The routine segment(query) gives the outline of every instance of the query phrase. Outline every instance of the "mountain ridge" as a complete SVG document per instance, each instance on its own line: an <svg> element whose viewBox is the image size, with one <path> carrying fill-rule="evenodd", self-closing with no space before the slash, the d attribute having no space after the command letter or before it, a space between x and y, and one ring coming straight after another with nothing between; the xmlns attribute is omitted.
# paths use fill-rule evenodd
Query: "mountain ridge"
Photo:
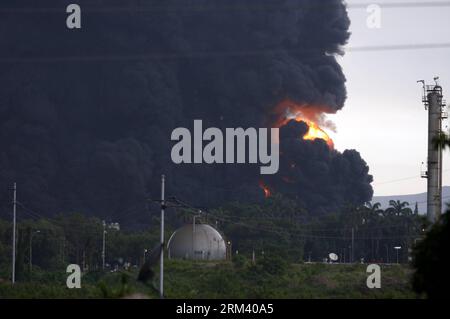
<svg viewBox="0 0 450 319"><path fill-rule="evenodd" d="M414 210L417 201L418 206L418 210L420 214L426 214L426 207L427 203L426 192L422 193L402 195L393 195L377 196L373 196L372 201L370 202L374 203L378 202L381 204L381 208L385 209L389 207L389 200L396 200L405 201L409 203L409 207ZM450 186L444 186L442 190L442 199L443 197L442 206L442 211L445 211L447 202L450 202Z"/></svg>

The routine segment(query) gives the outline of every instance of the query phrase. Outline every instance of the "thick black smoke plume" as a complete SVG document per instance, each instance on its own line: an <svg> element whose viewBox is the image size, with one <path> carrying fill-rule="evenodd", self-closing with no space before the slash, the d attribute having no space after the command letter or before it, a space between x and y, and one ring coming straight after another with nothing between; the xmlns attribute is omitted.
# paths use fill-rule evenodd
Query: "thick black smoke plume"
<svg viewBox="0 0 450 319"><path fill-rule="evenodd" d="M275 105L286 98L301 104L323 106L326 112L333 113L342 108L346 98L345 77L335 58L349 37L349 21L345 7L340 0L261 0L257 1L237 0L158 0L138 1L100 0L76 1L82 8L82 30L66 29L66 6L73 1L39 1L23 0L0 3L0 175L2 215L7 214L11 193L7 190L14 180L18 183L19 199L36 211L51 215L59 212L78 211L132 224L146 219L146 195L159 196L159 176L165 172L168 183L168 193L201 205L216 205L231 200L263 200L263 193L259 186L259 167L247 165L177 166L172 163L170 134L175 127L192 127L193 119L202 119L205 127L270 127ZM337 152L329 149L323 141L302 141L298 133L305 130L304 123L294 122L281 129L281 171L267 180L277 191L299 199L312 213L329 211L346 203L359 204L370 199L372 194L367 166L356 151ZM282 182L286 175L291 182Z"/></svg>

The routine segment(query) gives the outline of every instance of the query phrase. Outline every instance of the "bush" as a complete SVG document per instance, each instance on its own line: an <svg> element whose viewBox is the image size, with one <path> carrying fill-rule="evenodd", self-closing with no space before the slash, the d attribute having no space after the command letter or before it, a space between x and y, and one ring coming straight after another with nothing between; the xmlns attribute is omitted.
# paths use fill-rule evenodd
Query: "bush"
<svg viewBox="0 0 450 319"><path fill-rule="evenodd" d="M448 288L450 285L450 277L447 273L450 260L448 250L450 243L450 214L448 211L441 217L440 221L433 226L426 235L425 239L418 243L414 250L413 266L416 270L413 276L413 287L416 292L425 294L430 298L442 298L448 295Z"/></svg>
<svg viewBox="0 0 450 319"><path fill-rule="evenodd" d="M247 258L243 255L234 255L232 261L233 263L236 268L241 269L246 268L249 264L249 262Z"/></svg>
<svg viewBox="0 0 450 319"><path fill-rule="evenodd" d="M258 261L256 265L255 266L255 270L260 271L261 271L270 275L279 276L283 275L287 272L288 264L284 258L275 255L270 257L266 255L265 257Z"/></svg>

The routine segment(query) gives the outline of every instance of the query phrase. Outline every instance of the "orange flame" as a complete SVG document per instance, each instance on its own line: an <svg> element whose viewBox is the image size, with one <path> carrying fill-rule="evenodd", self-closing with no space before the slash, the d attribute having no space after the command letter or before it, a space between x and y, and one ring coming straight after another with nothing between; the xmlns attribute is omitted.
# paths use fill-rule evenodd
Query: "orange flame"
<svg viewBox="0 0 450 319"><path fill-rule="evenodd" d="M310 140L321 139L325 141L330 148L334 148L334 144L332 140L327 133L323 130L315 123L311 121L304 119L296 117L295 120L299 122L301 121L305 122L308 126L309 127L308 131L303 137L304 140Z"/></svg>
<svg viewBox="0 0 450 319"><path fill-rule="evenodd" d="M259 185L264 192L265 199L266 198L267 198L271 196L272 194L268 186L264 184L264 182L260 180L259 183Z"/></svg>
<svg viewBox="0 0 450 319"><path fill-rule="evenodd" d="M308 128L308 132L303 137L304 140L311 140L320 139L324 140L331 149L333 149L334 145L333 141L325 131L317 124L323 120L323 115L326 111L326 108L322 107L315 107L308 105L298 105L289 100L284 100L276 106L274 113L277 115L278 119L275 124L276 127L281 127L288 123L290 120L301 121L307 124Z"/></svg>

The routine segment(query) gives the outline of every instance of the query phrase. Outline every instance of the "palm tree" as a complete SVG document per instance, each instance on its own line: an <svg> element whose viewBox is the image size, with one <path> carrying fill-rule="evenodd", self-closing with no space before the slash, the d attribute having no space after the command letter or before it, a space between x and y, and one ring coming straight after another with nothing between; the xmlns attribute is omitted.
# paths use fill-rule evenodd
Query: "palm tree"
<svg viewBox="0 0 450 319"><path fill-rule="evenodd" d="M390 207L385 210L387 211L385 211L388 215L395 216L407 216L412 215L412 210L408 207L409 203L405 201L401 202L400 200L395 201L390 199L389 203Z"/></svg>
<svg viewBox="0 0 450 319"><path fill-rule="evenodd" d="M381 230L382 230L379 226L382 219L383 211L381 208L381 203L377 202L373 203L368 201L365 205L365 218L366 224L370 227L365 231L367 232L366 236L370 239L368 244L370 249L370 256L371 260L376 260L376 256L378 256L378 250L379 242L377 238L382 236Z"/></svg>
<svg viewBox="0 0 450 319"><path fill-rule="evenodd" d="M439 136L434 137L432 142L433 142L434 147L437 148L440 146L442 149L446 149L448 146L450 149L450 136L447 134L443 132L442 132L437 135Z"/></svg>
<svg viewBox="0 0 450 319"><path fill-rule="evenodd" d="M383 215L383 211L381 208L381 203L377 202L374 203L370 202L366 202L364 206L363 207L362 215L363 219L363 224L372 224L376 223L379 217Z"/></svg>
<svg viewBox="0 0 450 319"><path fill-rule="evenodd" d="M381 208L381 203L377 202L373 203L371 202L367 202L365 205L368 215L369 218L373 216L379 216L381 215L383 211Z"/></svg>

